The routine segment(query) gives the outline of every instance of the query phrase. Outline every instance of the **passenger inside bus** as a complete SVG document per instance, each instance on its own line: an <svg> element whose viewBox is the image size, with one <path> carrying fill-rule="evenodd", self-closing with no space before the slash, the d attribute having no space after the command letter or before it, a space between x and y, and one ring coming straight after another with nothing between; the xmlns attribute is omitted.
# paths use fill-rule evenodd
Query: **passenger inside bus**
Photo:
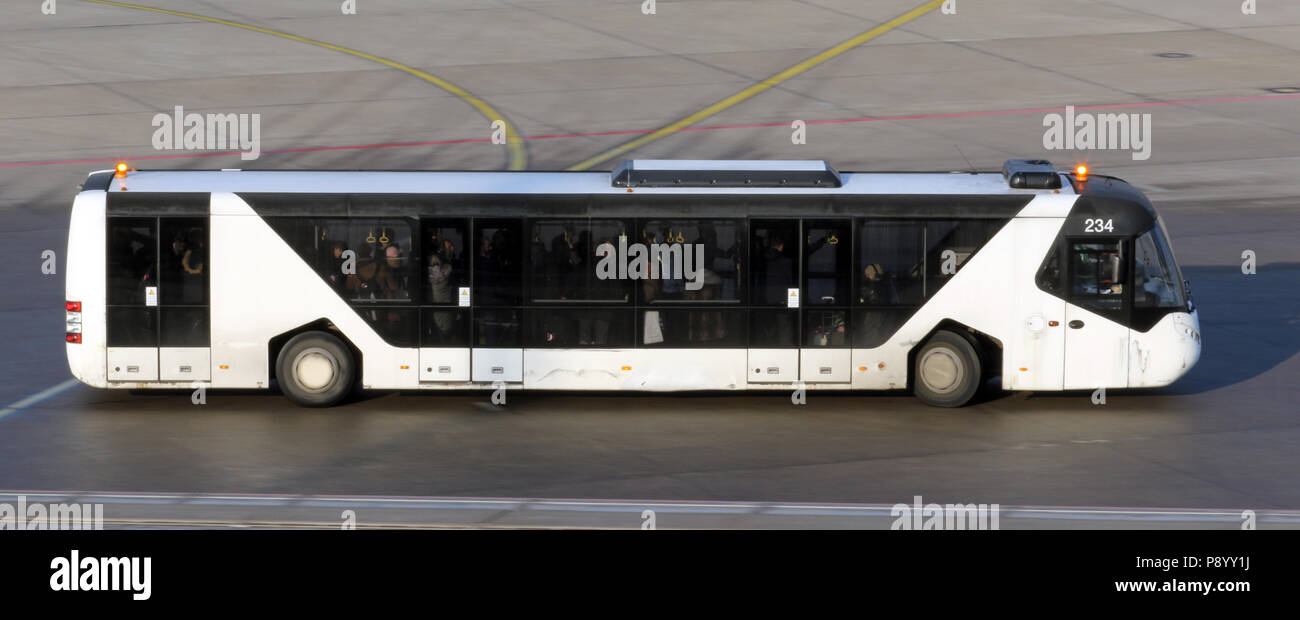
<svg viewBox="0 0 1300 620"><path fill-rule="evenodd" d="M879 264L868 264L863 271L863 276L860 282L859 303L871 305L899 305L900 301L898 292L894 281Z"/></svg>

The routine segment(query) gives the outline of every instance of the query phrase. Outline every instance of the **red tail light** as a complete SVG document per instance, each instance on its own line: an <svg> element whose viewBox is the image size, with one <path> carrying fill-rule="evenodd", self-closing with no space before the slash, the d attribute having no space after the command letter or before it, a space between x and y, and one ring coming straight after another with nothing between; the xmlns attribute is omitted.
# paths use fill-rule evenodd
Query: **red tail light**
<svg viewBox="0 0 1300 620"><path fill-rule="evenodd" d="M78 301L65 301L66 319L65 341L68 343L82 343L82 304Z"/></svg>

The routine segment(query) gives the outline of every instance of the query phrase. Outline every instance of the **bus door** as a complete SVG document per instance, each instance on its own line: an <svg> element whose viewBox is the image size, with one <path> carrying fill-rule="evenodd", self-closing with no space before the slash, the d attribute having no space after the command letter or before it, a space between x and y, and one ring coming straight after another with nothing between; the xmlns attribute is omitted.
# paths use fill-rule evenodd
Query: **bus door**
<svg viewBox="0 0 1300 620"><path fill-rule="evenodd" d="M800 287L799 278L801 257L799 219L755 219L750 221L749 264L751 268L751 304L747 360L748 381L752 383L790 383L799 379L799 317Z"/></svg>
<svg viewBox="0 0 1300 620"><path fill-rule="evenodd" d="M471 378L471 311L472 293L470 277L471 255L477 250L469 237L469 220L454 218L429 218L421 221L420 254L425 262L418 271L423 282L423 292L421 300L420 382L468 382Z"/></svg>
<svg viewBox="0 0 1300 620"><path fill-rule="evenodd" d="M522 316L523 280L523 244L521 219L475 219L473 225L472 288L469 293L472 308L471 381L485 383L517 383L523 380Z"/></svg>
<svg viewBox="0 0 1300 620"><path fill-rule="evenodd" d="M851 331L849 327L852 266L852 221L847 218L837 219L809 219L802 222L802 262L800 300L802 319L800 378L806 382L833 383L848 383L851 379Z"/></svg>
<svg viewBox="0 0 1300 620"><path fill-rule="evenodd" d="M107 290L107 370L109 381L209 381L210 375L208 217L110 217L108 221Z"/></svg>
<svg viewBox="0 0 1300 620"><path fill-rule="evenodd" d="M1132 251L1128 241L1120 238L1070 238L1066 240L1067 250L1067 302L1065 313L1065 354L1064 389L1095 389L1101 387L1127 387L1128 329L1122 322L1128 311L1128 277Z"/></svg>

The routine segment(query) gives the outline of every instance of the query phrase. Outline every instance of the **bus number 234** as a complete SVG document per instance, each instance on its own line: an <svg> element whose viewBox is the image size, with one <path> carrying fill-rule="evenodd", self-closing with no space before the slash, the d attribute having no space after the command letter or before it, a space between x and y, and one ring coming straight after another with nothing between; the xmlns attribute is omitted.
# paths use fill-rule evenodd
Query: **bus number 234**
<svg viewBox="0 0 1300 620"><path fill-rule="evenodd" d="M1085 232L1113 232L1113 219L1089 218L1085 220Z"/></svg>

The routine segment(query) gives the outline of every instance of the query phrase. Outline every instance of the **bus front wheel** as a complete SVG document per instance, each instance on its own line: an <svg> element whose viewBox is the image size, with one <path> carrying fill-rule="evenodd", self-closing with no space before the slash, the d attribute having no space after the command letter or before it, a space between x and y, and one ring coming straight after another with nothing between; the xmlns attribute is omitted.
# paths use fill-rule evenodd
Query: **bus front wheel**
<svg viewBox="0 0 1300 620"><path fill-rule="evenodd" d="M936 332L918 352L915 358L914 377L914 394L926 404L941 407L958 407L967 403L975 396L981 383L982 371L979 355L969 340L961 335L946 330Z"/></svg>
<svg viewBox="0 0 1300 620"><path fill-rule="evenodd" d="M333 405L341 400L351 391L355 378L353 358L347 347L336 336L321 332L306 332L293 337L282 348L277 359L276 377L282 392L292 401L300 406L313 407L323 407Z"/></svg>

